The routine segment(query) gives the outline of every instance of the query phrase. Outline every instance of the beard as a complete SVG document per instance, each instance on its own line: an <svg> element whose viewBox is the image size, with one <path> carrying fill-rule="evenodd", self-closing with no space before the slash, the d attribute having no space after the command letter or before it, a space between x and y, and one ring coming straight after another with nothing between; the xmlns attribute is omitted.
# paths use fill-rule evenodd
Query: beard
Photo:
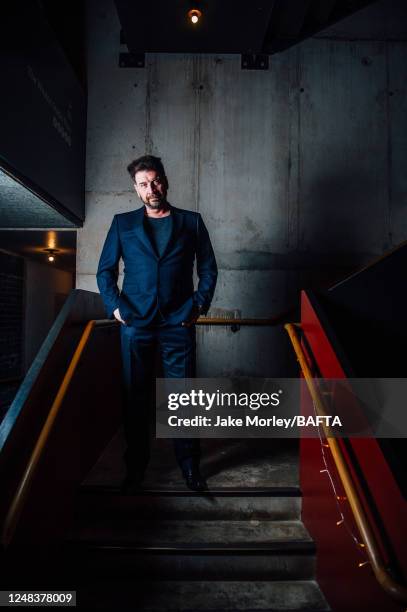
<svg viewBox="0 0 407 612"><path fill-rule="evenodd" d="M149 209L156 210L162 207L162 205L164 201L163 199L159 199L152 202L151 202L148 200L145 201L145 204Z"/></svg>
<svg viewBox="0 0 407 612"><path fill-rule="evenodd" d="M165 195L161 194L156 196L155 197L157 198L152 200L149 198L142 199L147 208L154 211L159 210L165 207L166 203L166 199Z"/></svg>

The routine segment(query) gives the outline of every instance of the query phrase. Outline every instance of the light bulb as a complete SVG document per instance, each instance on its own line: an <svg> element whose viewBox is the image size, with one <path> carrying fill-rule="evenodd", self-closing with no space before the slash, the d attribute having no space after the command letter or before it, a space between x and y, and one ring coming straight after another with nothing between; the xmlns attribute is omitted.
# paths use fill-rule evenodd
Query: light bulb
<svg viewBox="0 0 407 612"><path fill-rule="evenodd" d="M60 251L58 249L51 247L49 247L43 250L47 253L47 261L51 263L55 261L55 253Z"/></svg>
<svg viewBox="0 0 407 612"><path fill-rule="evenodd" d="M188 16L193 24L197 24L199 20L202 15L201 11L200 11L197 9L192 9L188 12Z"/></svg>

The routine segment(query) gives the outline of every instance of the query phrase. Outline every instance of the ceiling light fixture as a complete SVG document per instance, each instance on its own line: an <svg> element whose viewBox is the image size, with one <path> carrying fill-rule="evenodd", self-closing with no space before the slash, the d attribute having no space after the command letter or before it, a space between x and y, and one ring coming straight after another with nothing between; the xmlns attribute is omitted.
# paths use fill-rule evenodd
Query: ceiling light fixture
<svg viewBox="0 0 407 612"><path fill-rule="evenodd" d="M58 249L52 248L47 248L43 251L47 253L47 261L51 263L55 261L55 253L58 252Z"/></svg>
<svg viewBox="0 0 407 612"><path fill-rule="evenodd" d="M202 12L199 10L195 8L193 9L192 9L188 12L188 16L190 20L194 25L198 23L199 20L202 16Z"/></svg>

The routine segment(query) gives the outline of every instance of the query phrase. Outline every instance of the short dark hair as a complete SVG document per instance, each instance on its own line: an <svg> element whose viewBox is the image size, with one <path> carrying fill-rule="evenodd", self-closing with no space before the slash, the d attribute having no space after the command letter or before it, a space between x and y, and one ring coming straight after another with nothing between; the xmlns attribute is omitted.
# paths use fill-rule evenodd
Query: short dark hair
<svg viewBox="0 0 407 612"><path fill-rule="evenodd" d="M162 178L166 177L164 167L162 163L161 158L155 156L149 155L144 155L134 160L128 165L127 169L134 182L135 180L135 176L137 172L144 170L153 170L157 172Z"/></svg>

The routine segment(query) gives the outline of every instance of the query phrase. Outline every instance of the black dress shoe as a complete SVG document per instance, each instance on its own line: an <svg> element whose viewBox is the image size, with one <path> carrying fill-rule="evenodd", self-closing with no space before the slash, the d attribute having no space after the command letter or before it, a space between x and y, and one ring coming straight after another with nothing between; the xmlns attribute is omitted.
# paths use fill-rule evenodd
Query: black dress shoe
<svg viewBox="0 0 407 612"><path fill-rule="evenodd" d="M197 468L192 469L188 469L182 472L187 486L190 490L199 492L200 491L204 491L208 489L206 481Z"/></svg>

